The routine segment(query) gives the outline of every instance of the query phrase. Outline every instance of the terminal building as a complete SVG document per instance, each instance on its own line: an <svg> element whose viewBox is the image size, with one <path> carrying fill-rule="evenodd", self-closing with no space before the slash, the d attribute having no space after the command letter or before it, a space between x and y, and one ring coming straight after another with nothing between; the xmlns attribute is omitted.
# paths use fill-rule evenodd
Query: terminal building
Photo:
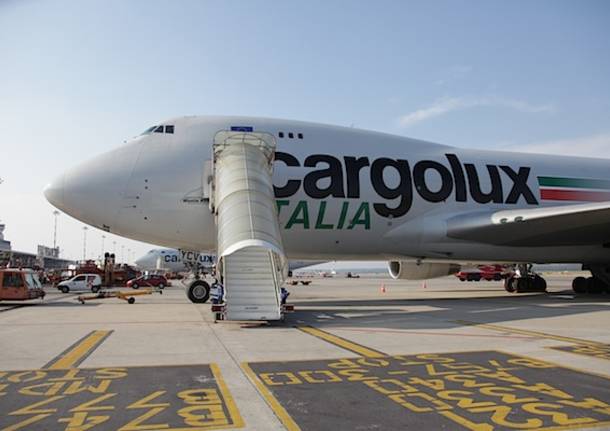
<svg viewBox="0 0 610 431"><path fill-rule="evenodd" d="M63 259L59 257L59 248L53 248L39 245L37 249L37 253L30 253L13 250L11 246L11 242L4 238L4 233L5 225L0 223L0 267L27 268L58 269L62 269L74 264L75 262L71 260Z"/></svg>

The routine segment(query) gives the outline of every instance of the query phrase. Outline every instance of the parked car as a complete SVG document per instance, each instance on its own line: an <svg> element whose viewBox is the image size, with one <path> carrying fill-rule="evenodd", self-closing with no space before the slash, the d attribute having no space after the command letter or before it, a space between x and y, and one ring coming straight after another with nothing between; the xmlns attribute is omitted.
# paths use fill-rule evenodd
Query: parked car
<svg viewBox="0 0 610 431"><path fill-rule="evenodd" d="M148 274L150 275L145 275L132 279L127 282L126 286L137 290L140 286L149 287L157 287L162 290L164 287L169 285L168 280L162 275L152 274Z"/></svg>
<svg viewBox="0 0 610 431"><path fill-rule="evenodd" d="M63 293L67 293L71 291L84 291L89 290L96 294L100 290L102 285L102 281L100 275L96 274L79 274L67 280L62 281L57 284L57 288Z"/></svg>

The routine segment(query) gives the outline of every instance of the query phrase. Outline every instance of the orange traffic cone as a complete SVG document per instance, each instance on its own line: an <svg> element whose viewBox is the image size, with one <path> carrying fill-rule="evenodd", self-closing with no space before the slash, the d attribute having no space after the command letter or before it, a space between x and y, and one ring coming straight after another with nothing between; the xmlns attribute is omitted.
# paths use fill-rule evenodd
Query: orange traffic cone
<svg viewBox="0 0 610 431"><path fill-rule="evenodd" d="M380 292L382 293L386 293L386 291L385 284L382 283L380 288Z"/></svg>

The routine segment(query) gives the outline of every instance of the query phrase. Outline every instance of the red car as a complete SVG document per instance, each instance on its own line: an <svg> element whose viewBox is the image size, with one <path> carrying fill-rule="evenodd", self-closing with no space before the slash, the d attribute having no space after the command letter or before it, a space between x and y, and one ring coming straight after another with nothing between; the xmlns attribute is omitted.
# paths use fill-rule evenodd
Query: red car
<svg viewBox="0 0 610 431"><path fill-rule="evenodd" d="M166 278L162 275L150 274L152 275L145 275L129 280L125 285L134 289L138 289L140 286L147 287L157 287L162 290L164 287L170 285Z"/></svg>

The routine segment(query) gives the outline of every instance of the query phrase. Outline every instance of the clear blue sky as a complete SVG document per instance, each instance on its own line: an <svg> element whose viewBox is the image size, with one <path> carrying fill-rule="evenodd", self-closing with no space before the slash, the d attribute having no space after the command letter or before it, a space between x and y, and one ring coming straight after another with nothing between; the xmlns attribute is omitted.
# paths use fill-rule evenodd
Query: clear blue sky
<svg viewBox="0 0 610 431"><path fill-rule="evenodd" d="M184 114L241 114L308 120L379 130L458 146L556 152L610 156L610 1L340 1L298 2L276 1L4 1L0 2L0 179L0 219L8 225L6 233L17 249L33 250L38 243L52 243L52 209L40 193L46 183L65 168L114 146L164 118ZM70 258L82 257L82 225L63 214L60 218L60 244ZM89 255L99 255L101 232L89 230ZM139 254L149 247L129 240L114 239Z"/></svg>

